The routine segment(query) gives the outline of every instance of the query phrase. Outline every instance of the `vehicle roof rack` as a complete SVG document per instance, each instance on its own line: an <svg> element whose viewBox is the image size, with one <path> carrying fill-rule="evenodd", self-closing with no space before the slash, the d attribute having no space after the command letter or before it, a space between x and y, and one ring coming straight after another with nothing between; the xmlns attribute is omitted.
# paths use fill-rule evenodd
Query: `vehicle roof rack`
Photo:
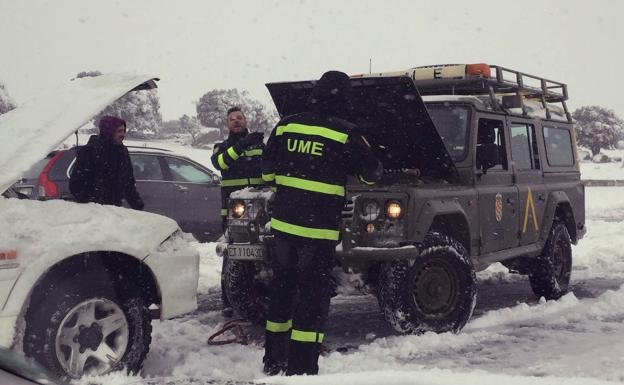
<svg viewBox="0 0 624 385"><path fill-rule="evenodd" d="M524 99L539 99L545 111L547 120L552 118L548 103L560 103L568 121L572 121L566 102L568 95L567 85L563 83L528 74L496 65L480 64L449 64L414 67L406 71L399 71L393 72L352 76L353 78L364 77L405 75L411 77L418 89L421 95L489 95L493 107L500 111L509 106L501 106L499 101L496 97L497 94L511 94L516 96L515 101L521 105L523 115L528 115L527 109L524 104Z"/></svg>
<svg viewBox="0 0 624 385"><path fill-rule="evenodd" d="M140 146L126 146L126 148L132 148L148 150L155 150L167 152L172 152L171 150L167 149L160 148L156 147Z"/></svg>

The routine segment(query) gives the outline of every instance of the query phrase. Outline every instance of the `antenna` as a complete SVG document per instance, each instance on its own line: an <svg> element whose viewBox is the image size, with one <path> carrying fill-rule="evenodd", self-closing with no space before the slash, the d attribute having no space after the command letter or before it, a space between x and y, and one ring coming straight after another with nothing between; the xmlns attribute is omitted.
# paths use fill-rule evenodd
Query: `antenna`
<svg viewBox="0 0 624 385"><path fill-rule="evenodd" d="M369 74L372 74L372 58L369 58Z"/></svg>

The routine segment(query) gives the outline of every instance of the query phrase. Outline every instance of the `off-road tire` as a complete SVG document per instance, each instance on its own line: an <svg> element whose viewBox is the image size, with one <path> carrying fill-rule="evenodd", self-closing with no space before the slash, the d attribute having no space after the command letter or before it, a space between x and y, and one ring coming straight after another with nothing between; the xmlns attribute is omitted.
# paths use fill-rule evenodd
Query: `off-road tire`
<svg viewBox="0 0 624 385"><path fill-rule="evenodd" d="M268 273L264 268L260 268L256 263L251 262L231 260L226 258L223 271L225 287L225 292L230 304L239 316L249 321L259 325L263 325L267 317L269 300L268 295L268 278L261 279L260 276Z"/></svg>
<svg viewBox="0 0 624 385"><path fill-rule="evenodd" d="M534 260L529 275L531 287L536 296L545 298L549 300L557 299L567 293L570 280L572 261L571 241L567 228L563 222L555 220L553 224L544 248L541 255Z"/></svg>
<svg viewBox="0 0 624 385"><path fill-rule="evenodd" d="M53 373L64 379L76 378L66 372L57 358L56 345L55 341L58 329L66 315L79 304L92 299L106 299L116 304L123 312L127 320L128 332L128 343L121 360L111 367L109 371L115 371L125 369L128 373L135 374L140 371L150 346L152 329L150 312L138 289L127 281L123 286L114 287L107 275L87 273L82 273L39 289L33 295L33 299L25 315L25 331L23 341L23 348L25 355L33 358Z"/></svg>
<svg viewBox="0 0 624 385"><path fill-rule="evenodd" d="M418 334L429 331L440 333L450 331L459 332L471 317L476 301L476 277L469 255L461 243L452 238L436 232L431 232L424 238L420 255L413 260L399 260L386 263L381 267L379 283L379 301L386 319L398 332L408 334Z"/></svg>

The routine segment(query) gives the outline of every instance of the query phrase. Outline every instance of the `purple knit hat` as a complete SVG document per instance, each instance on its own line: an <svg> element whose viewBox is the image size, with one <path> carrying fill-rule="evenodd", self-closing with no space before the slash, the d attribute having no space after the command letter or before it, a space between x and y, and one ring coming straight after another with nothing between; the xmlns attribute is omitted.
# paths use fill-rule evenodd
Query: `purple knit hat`
<svg viewBox="0 0 624 385"><path fill-rule="evenodd" d="M100 135L109 139L112 139L113 136L118 127L122 125L126 126L126 122L122 119L117 117L111 116L104 116L99 120L99 125Z"/></svg>

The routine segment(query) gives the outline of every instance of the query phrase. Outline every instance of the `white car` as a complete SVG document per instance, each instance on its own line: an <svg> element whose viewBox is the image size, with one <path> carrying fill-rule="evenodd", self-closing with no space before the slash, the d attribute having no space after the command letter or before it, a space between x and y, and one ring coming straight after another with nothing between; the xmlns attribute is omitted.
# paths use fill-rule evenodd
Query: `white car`
<svg viewBox="0 0 624 385"><path fill-rule="evenodd" d="M0 346L9 347L35 359L52 372L66 378L78 378L85 374L100 374L124 368L132 372L139 371L148 351L151 340L151 320L171 318L195 310L200 255L188 244L192 237L181 232L175 221L164 216L117 207L59 201L38 201L0 198ZM30 167L105 107L128 92L155 87L156 77L114 74L74 80L0 117L0 192L5 191Z"/></svg>

